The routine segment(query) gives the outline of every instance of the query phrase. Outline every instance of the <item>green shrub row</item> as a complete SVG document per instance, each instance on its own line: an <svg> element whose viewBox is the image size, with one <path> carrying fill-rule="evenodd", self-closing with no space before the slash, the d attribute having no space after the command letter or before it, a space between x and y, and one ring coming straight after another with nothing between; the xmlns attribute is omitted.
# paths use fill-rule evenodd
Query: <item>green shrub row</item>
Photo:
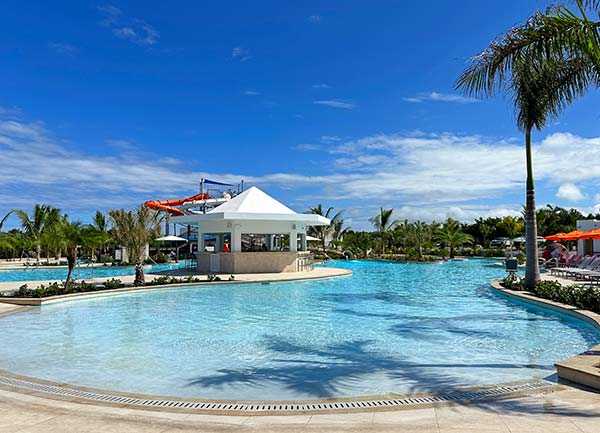
<svg viewBox="0 0 600 433"><path fill-rule="evenodd" d="M63 282L56 282L46 285L42 284L35 288L29 288L26 283L13 293L8 293L0 292L0 297L40 298L53 296L57 296L75 293L91 292L101 290L112 290L130 286L130 284L126 284L118 279L110 279L100 284L93 284L83 281L79 282L72 280L69 284L67 289L65 290ZM207 280L202 280L193 276L182 277L180 278L166 275L158 277L150 281L146 282L145 286L153 286L173 284L198 283L202 281L221 281L221 277L214 275L207 275ZM235 280L232 274L228 279L229 282Z"/></svg>
<svg viewBox="0 0 600 433"><path fill-rule="evenodd" d="M529 292L538 297L566 304L598 313L600 313L600 288L598 287L577 285L563 286L556 281L539 281L536 285L534 289ZM524 290L523 281L521 280L510 281L507 277L501 282L504 287L515 290Z"/></svg>

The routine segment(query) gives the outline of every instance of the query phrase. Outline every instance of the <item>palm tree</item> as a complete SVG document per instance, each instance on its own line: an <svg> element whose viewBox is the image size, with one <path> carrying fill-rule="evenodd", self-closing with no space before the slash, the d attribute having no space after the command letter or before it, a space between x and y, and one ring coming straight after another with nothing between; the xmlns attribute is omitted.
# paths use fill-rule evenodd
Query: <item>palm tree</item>
<svg viewBox="0 0 600 433"><path fill-rule="evenodd" d="M417 246L418 253L418 257L421 258L422 256L422 247L423 243L427 242L431 237L430 227L426 223L422 221L417 221L412 224L412 236Z"/></svg>
<svg viewBox="0 0 600 433"><path fill-rule="evenodd" d="M449 248L449 252L450 258L454 258L454 253L456 248L465 244L471 244L473 241L473 236L463 232L461 225L458 221L448 218L441 229L439 229L435 237L436 241L443 243L447 247Z"/></svg>
<svg viewBox="0 0 600 433"><path fill-rule="evenodd" d="M151 242L160 235L160 221L158 213L141 205L131 212L124 209L110 210L108 212L113 224L113 236L119 245L126 247L129 255L129 260L135 263L135 276L134 285L139 286L145 284L143 265L146 252L146 245Z"/></svg>
<svg viewBox="0 0 600 433"><path fill-rule="evenodd" d="M471 64L459 77L456 87L471 96L491 96L498 90L511 94L517 117L517 125L525 134L527 178L526 183L526 265L525 286L529 289L534 287L539 278L534 180L533 176L531 134L533 129L541 130L550 118L557 117L564 108L586 92L590 84L598 86L600 82L600 22L590 21L586 15L586 8L600 12L600 0L576 0L581 17L562 5L549 8L545 14L537 13L523 25L515 27L494 42L485 50L471 60Z"/></svg>
<svg viewBox="0 0 600 433"><path fill-rule="evenodd" d="M322 243L323 252L326 252L326 240L331 235L336 240L340 240L347 229L342 229L344 222L343 216L344 210L342 210L336 213L331 217L334 207L329 207L324 213L322 204L319 204L315 207L309 208L308 213L324 216L326 218L330 219L331 223L329 226L311 226L308 230L308 234L321 239Z"/></svg>
<svg viewBox="0 0 600 433"><path fill-rule="evenodd" d="M394 228L399 223L397 219L392 221L393 208L388 209L380 208L380 213L368 219L375 228L380 235L381 243L381 254L384 254L387 246L387 242L388 232Z"/></svg>
<svg viewBox="0 0 600 433"><path fill-rule="evenodd" d="M41 205L37 204L34 207L33 215L31 219L26 212L22 210L16 210L14 211L20 220L23 229L35 249L36 257L36 263L39 264L42 251L42 247L44 240L44 236L52 231L55 226L60 223L60 210L44 204Z"/></svg>
<svg viewBox="0 0 600 433"><path fill-rule="evenodd" d="M95 246L100 247L100 254L102 255L106 253L106 245L113 239L109 231L108 223L104 214L100 211L96 211L93 219L93 223L91 227L97 232L96 242Z"/></svg>
<svg viewBox="0 0 600 433"><path fill-rule="evenodd" d="M61 243L66 253L68 267L68 271L64 286L64 290L67 291L77 260L78 251L84 242L83 237L84 227L80 221L68 221L66 214L61 221L60 226Z"/></svg>

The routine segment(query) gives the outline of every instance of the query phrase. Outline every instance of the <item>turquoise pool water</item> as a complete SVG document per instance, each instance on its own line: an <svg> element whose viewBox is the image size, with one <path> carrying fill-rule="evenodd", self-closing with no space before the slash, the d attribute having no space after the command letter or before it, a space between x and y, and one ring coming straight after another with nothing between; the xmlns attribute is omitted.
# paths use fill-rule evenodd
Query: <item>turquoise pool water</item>
<svg viewBox="0 0 600 433"><path fill-rule="evenodd" d="M66 302L0 318L0 368L25 375L98 388L151 394L229 399L291 399L451 390L458 387L546 377L554 374L553 363L584 350L600 340L600 333L584 322L524 304L515 303L491 293L487 283L505 273L486 259L427 264L396 264L372 262L342 262L335 265L353 269L353 276L327 280L271 284L221 285L161 290Z"/></svg>
<svg viewBox="0 0 600 433"><path fill-rule="evenodd" d="M54 269L50 268L40 269L31 268L27 269L9 270L0 270L0 282L23 281L64 280L67 275L67 268L62 267ZM110 277L115 277L135 274L135 268L132 266L123 267L117 266L108 266L96 265L93 269L93 278ZM145 266L145 271L149 273L175 269L185 266L183 261L177 264L162 264ZM72 278L83 279L92 278L92 268L82 265L78 271L76 267Z"/></svg>

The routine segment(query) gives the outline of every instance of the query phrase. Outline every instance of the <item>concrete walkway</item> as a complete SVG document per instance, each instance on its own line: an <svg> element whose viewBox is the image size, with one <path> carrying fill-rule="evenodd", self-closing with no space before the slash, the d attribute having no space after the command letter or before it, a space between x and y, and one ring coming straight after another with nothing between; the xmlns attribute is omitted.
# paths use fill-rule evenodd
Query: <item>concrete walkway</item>
<svg viewBox="0 0 600 433"><path fill-rule="evenodd" d="M326 267L314 267L313 270L297 272L271 273L234 274L234 283L247 282L272 282L302 280L336 277L350 275L351 271L346 269ZM198 274L182 269L176 269L144 274L148 282L159 276L166 275L181 277L193 276L199 278L204 283L207 279L206 274ZM25 284L30 288L38 287L42 284L47 285L55 282L58 280L47 280L44 281L0 282L0 292L10 293ZM124 276L117 276L102 278L86 279L87 282L99 283L111 279L118 279L125 283L133 283L134 279L134 275L128 275ZM225 281L229 278L230 274L219 274L220 278Z"/></svg>
<svg viewBox="0 0 600 433"><path fill-rule="evenodd" d="M124 432L174 433L196 432L369 432L460 433L479 432L528 433L600 433L600 394L593 393L564 386L561 391L487 403L435 407L387 412L370 412L347 414L319 415L238 417L207 415L189 415L102 407L62 401L49 400L29 395L0 390L0 433L14 433Z"/></svg>

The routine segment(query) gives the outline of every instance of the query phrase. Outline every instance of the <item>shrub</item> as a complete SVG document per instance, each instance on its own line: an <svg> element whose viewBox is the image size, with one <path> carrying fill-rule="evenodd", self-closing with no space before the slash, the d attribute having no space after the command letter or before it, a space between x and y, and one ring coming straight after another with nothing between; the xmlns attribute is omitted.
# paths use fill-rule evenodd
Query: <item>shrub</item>
<svg viewBox="0 0 600 433"><path fill-rule="evenodd" d="M558 302L600 313L600 288L597 287L573 285L566 287L561 286L557 281L539 281L531 292L536 296Z"/></svg>
<svg viewBox="0 0 600 433"><path fill-rule="evenodd" d="M110 279L104 282L104 287L107 289L116 289L124 287L124 285L121 280L112 278L114 279Z"/></svg>

